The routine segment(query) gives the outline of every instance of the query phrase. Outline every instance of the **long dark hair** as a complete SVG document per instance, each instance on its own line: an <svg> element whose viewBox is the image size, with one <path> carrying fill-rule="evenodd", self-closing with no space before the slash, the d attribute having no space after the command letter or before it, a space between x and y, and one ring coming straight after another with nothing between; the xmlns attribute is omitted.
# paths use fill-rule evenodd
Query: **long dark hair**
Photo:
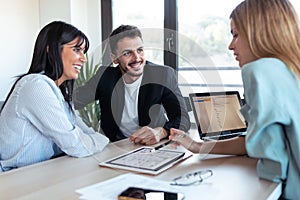
<svg viewBox="0 0 300 200"><path fill-rule="evenodd" d="M79 38L77 46L79 47L85 42L86 45L84 53L86 53L89 47L89 41L86 35L75 27L67 23L60 21L55 21L50 23L43 27L39 33L35 43L33 56L30 67L27 73L18 76L16 80L4 102L1 109L3 108L15 87L16 83L23 77L29 74L39 73L43 73L48 77L55 81L61 77L63 73L63 67L62 56L61 56L63 45L72 41L77 38ZM59 87L65 99L69 105L70 109L72 110L71 104L73 92L74 82L76 80L65 80Z"/></svg>

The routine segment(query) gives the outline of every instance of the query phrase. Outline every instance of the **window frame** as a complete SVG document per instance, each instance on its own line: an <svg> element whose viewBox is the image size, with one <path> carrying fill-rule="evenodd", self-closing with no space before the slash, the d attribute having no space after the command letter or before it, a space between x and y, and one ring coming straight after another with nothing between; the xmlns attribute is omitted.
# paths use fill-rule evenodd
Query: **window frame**
<svg viewBox="0 0 300 200"><path fill-rule="evenodd" d="M177 71L178 61L177 52L178 54L178 45L177 34L172 33L177 33L178 27L177 18L177 0L164 0L165 9L164 10L164 48L165 49L163 57L164 57L164 64L169 66L173 68ZM112 0L101 0L101 34L102 40L106 41L109 35L112 30L113 24ZM101 62L106 64L110 63L110 59L109 52L105 50L105 45L103 43L102 48L104 56ZM167 50L169 47L170 37L172 42L171 49ZM102 42L105 43L107 42Z"/></svg>
<svg viewBox="0 0 300 200"><path fill-rule="evenodd" d="M235 66L220 67L216 67L212 68L210 66L204 67L189 67L191 68L184 67L180 67L178 61L178 15L177 0L164 0L164 20L164 38L164 52L163 56L164 64L171 67L177 71L175 72L184 71L192 71L196 70L203 71L215 70L220 71L227 70L240 70L240 68ZM113 24L112 0L101 0L101 11L102 33L102 41L104 38L106 42L109 35L112 30ZM215 88L213 87L222 88L226 87L229 88L240 88L235 90L243 90L243 84L236 84L232 83L226 84L215 83L199 84L198 83L190 84L179 83L179 86L184 86L206 88ZM102 44L103 60L101 61L105 64L111 64L110 56L108 50L107 52L106 44ZM172 45L169 44L171 38Z"/></svg>

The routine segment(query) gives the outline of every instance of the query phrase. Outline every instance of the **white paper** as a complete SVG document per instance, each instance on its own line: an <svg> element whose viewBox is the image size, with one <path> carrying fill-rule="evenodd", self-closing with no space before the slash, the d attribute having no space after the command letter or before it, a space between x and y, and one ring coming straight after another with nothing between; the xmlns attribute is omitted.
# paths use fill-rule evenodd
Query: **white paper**
<svg viewBox="0 0 300 200"><path fill-rule="evenodd" d="M89 186L76 190L76 192L80 194L80 199L89 200L100 200L98 199L107 200L117 200L120 193L125 190L129 187L141 187L149 189L160 190L171 192L179 192L184 194L186 198L190 200L195 199L200 196L197 191L197 187L187 187L171 186L169 182L158 180L148 177L140 175L135 174L127 173L99 183Z"/></svg>

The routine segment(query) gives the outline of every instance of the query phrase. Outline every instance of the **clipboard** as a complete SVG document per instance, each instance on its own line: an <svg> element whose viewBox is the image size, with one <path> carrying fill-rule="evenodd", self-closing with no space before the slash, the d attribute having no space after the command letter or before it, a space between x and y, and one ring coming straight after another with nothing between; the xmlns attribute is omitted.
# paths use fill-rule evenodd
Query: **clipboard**
<svg viewBox="0 0 300 200"><path fill-rule="evenodd" d="M160 149L154 150L153 147L141 147L137 149L126 153L108 160L98 164L103 167L107 167L126 170L143 173L149 174L156 175L162 172L171 167L177 163L187 158L192 155L185 152L166 149Z"/></svg>

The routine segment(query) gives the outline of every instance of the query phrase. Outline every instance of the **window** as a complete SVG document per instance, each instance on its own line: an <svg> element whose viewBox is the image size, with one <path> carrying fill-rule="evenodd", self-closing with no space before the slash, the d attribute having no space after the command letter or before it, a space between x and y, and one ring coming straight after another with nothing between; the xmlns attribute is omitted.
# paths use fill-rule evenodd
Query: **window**
<svg viewBox="0 0 300 200"><path fill-rule="evenodd" d="M164 13L164 1L160 0L153 0L149 1L143 0L143 4L140 0L112 0L112 4L113 22L112 20L113 29L117 28L120 24L127 24L136 26L140 29L142 33L145 46L145 52L147 60L151 61L158 64L163 64L163 43Z"/></svg>
<svg viewBox="0 0 300 200"><path fill-rule="evenodd" d="M134 25L140 28L142 32L145 45L147 60L151 61L158 64L165 64L174 67L178 72L179 85L184 97L192 92L199 92L233 90L238 90L243 96L243 88L240 69L232 54L228 49L228 45L231 40L229 16L231 12L242 0L227 0L223 1L217 0L156 0L149 1L145 0L102 0L102 6L109 5L111 8L112 21L110 26L103 27L104 31L110 27L115 28L121 24L129 24ZM300 2L297 0L290 0L297 10L300 14ZM174 57L168 55L170 45L173 49ZM108 16L102 16L102 20L105 24ZM171 31L165 31L171 29Z"/></svg>
<svg viewBox="0 0 300 200"><path fill-rule="evenodd" d="M186 96L191 92L208 92L213 91L236 90L243 92L242 82L241 78L240 69L232 54L228 49L229 42L231 41L230 26L229 16L231 12L242 0L230 0L225 1L213 0L208 1L204 0L178 0L178 31L179 35L178 40L178 46L179 66L178 71L179 81L182 93Z"/></svg>

